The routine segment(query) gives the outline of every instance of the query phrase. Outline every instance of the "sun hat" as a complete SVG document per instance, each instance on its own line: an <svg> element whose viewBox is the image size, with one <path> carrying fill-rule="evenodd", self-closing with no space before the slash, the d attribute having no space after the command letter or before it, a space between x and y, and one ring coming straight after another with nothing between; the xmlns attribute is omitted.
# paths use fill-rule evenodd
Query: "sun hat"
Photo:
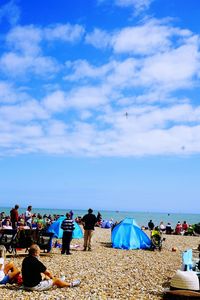
<svg viewBox="0 0 200 300"><path fill-rule="evenodd" d="M170 287L174 289L174 288L188 290L198 291L199 289L199 281L198 277L195 272L191 271L185 271L177 270L176 274L173 276L171 280Z"/></svg>

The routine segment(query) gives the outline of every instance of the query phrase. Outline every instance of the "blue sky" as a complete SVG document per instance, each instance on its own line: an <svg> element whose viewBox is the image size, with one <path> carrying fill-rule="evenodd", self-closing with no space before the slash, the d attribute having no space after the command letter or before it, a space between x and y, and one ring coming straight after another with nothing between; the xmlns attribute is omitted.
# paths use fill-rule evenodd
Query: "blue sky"
<svg viewBox="0 0 200 300"><path fill-rule="evenodd" d="M96 209L180 212L199 212L200 126L199 84L200 80L200 27L198 17L200 5L196 0L185 1L177 0L98 0L90 1L42 0L14 0L10 1L0 0L0 192L1 206L12 206L17 202L21 207L31 204L35 207L87 209L89 207Z"/></svg>

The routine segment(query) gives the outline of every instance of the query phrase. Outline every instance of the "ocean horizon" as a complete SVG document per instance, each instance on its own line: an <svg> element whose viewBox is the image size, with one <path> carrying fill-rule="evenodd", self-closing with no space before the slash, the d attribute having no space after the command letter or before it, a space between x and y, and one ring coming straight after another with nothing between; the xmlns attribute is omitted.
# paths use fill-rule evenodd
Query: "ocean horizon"
<svg viewBox="0 0 200 300"><path fill-rule="evenodd" d="M179 220L181 222L186 221L190 224L200 223L200 214L186 213L170 213L162 212L128 211L121 211L115 210L117 211L103 210L94 210L94 214L96 214L100 211L103 220L109 220L113 219L113 221L120 221L127 217L135 219L139 226L146 226L151 218L155 225L159 225L162 220L165 224L170 222L174 227ZM74 214L74 218L79 217L77 216L82 216L87 213L87 210L81 209L76 209L68 208L70 209L50 208L33 208L32 211L34 213L39 213L42 215L46 214L57 215L64 215L71 210L72 210ZM0 212L5 212L6 216L10 214L11 207L0 207ZM27 207L22 207L18 209L20 214L24 213Z"/></svg>

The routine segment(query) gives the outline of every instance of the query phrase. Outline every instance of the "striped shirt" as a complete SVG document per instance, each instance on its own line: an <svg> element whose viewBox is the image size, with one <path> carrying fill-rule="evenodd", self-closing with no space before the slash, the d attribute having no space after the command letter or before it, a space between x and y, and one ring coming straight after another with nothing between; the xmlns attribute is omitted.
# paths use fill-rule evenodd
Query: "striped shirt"
<svg viewBox="0 0 200 300"><path fill-rule="evenodd" d="M72 232L75 228L73 220L69 219L68 220L67 218L63 220L61 226L62 229L67 232Z"/></svg>

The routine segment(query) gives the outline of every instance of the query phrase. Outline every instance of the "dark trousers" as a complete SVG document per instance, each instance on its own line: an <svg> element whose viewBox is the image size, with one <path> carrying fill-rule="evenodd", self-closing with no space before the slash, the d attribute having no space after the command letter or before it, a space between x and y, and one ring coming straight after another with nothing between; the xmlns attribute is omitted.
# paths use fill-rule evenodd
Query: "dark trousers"
<svg viewBox="0 0 200 300"><path fill-rule="evenodd" d="M12 227L13 229L17 229L17 221L11 221Z"/></svg>
<svg viewBox="0 0 200 300"><path fill-rule="evenodd" d="M66 253L67 254L71 253L70 252L70 243L72 239L72 232L63 231L62 244L62 249L61 253L64 254Z"/></svg>

